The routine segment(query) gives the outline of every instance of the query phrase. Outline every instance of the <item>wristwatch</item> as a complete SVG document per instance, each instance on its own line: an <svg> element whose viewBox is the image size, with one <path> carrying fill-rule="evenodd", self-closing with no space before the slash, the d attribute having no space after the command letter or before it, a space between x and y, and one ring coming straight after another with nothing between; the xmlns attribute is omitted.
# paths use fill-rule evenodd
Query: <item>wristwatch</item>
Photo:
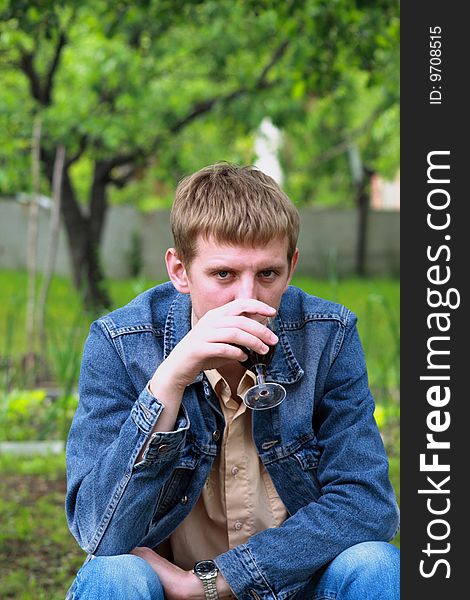
<svg viewBox="0 0 470 600"><path fill-rule="evenodd" d="M193 571L199 578L201 580L204 590L206 600L219 600L216 585L216 579L219 571L217 566L213 560L203 560L195 563Z"/></svg>

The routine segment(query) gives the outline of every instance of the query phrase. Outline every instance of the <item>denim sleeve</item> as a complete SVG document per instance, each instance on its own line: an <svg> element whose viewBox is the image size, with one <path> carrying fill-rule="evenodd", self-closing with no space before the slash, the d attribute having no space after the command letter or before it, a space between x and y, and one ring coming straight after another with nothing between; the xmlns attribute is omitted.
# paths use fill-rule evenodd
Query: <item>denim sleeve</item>
<svg viewBox="0 0 470 600"><path fill-rule="evenodd" d="M361 542L376 540L388 541L395 535L398 527L398 507L388 474L388 461L382 440L373 415L375 404L369 389L365 361L356 326L356 317L350 312L347 324L339 333L335 343L337 348L324 382L314 417L315 429L321 453L317 472L320 494L318 500L305 505L287 519L281 527L268 529L252 537L248 542L217 557L215 561L239 600L250 600L254 597L272 600L289 597L302 588L315 573L345 549Z"/></svg>
<svg viewBox="0 0 470 600"><path fill-rule="evenodd" d="M79 382L79 404L71 426L66 446L67 472L66 515L71 532L86 552L95 554L118 554L128 552L137 545L147 532L154 513L160 490L171 475L179 459L189 424L186 413L181 410L175 432L153 433L141 462L135 465L137 458L164 407L145 387L139 394L135 389L125 367L112 342L97 322L91 328L84 349Z"/></svg>

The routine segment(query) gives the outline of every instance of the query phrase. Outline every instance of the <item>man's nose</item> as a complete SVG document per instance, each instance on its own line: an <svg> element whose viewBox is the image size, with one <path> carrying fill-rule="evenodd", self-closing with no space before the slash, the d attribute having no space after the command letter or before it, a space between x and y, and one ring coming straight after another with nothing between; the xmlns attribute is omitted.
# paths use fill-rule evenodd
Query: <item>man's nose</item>
<svg viewBox="0 0 470 600"><path fill-rule="evenodd" d="M246 277L240 279L239 284L237 287L235 295L236 295L236 299L257 299L256 282L253 277Z"/></svg>

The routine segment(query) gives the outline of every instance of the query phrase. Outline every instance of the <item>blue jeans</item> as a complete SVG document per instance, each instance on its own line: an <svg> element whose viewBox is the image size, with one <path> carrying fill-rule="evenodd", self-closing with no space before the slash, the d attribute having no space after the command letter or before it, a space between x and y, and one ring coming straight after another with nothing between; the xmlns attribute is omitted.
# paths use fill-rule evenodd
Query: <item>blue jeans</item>
<svg viewBox="0 0 470 600"><path fill-rule="evenodd" d="M399 550L391 544L380 542L366 542L351 547L340 554L310 581L307 587L294 595L291 600L398 600L400 596L399 561ZM69 593L68 598L75 600L164 600L164 593L158 577L146 561L137 556L125 554L117 556L97 557L86 563L79 572Z"/></svg>

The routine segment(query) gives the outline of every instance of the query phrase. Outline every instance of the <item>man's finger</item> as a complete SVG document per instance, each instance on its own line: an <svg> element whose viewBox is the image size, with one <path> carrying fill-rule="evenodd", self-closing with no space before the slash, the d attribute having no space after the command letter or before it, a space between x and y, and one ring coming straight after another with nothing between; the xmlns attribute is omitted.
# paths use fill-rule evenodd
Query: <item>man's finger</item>
<svg viewBox="0 0 470 600"><path fill-rule="evenodd" d="M258 315L262 317L273 317L277 312L275 308L261 301L247 298L248 299L237 299L230 302L220 308L224 315L239 315L252 317Z"/></svg>

